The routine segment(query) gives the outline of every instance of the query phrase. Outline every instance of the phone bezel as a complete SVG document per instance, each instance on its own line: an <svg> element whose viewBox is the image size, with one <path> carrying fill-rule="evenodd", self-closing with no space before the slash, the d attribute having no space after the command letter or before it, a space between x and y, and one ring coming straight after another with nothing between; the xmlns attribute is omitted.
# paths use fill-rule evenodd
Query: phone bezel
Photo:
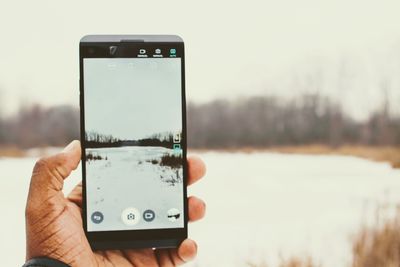
<svg viewBox="0 0 400 267"><path fill-rule="evenodd" d="M116 41L109 42L105 41L97 42L80 42L79 54L80 62L80 119L82 154L82 175L83 191L82 212L83 222L85 233L93 249L110 249L129 248L150 247L154 248L177 247L187 236L188 215L187 192L187 179L188 175L187 158L187 141L186 118L185 76L184 47L184 42L158 42L153 41L149 42L145 40L131 38L131 40L115 42ZM86 185L86 160L85 149L86 145L85 138L84 79L83 62L84 58L137 58L137 51L142 48L147 49L150 51L159 48L163 50L172 48L176 48L176 57L181 58L181 79L182 111L182 141L181 141L183 152L183 181L184 223L184 228L179 228L154 229L142 230L95 231L87 232L87 220L88 216L87 212ZM110 46L117 46L117 52L111 55L109 49Z"/></svg>

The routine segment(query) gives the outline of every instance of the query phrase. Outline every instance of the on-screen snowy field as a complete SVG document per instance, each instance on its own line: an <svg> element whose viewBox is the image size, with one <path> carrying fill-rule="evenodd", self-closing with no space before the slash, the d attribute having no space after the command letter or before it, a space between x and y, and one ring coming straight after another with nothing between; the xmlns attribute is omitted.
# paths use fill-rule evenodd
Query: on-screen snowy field
<svg viewBox="0 0 400 267"><path fill-rule="evenodd" d="M126 147L106 148L86 149L86 153L99 156L103 159L87 161L86 167L87 179L88 215L100 211L104 216L102 223L96 224L89 220L88 231L97 231L139 229L172 228L183 227L183 189L182 182L183 172L182 168L172 168L168 166L162 166L158 163L152 163L153 160L159 161L163 155L174 155L174 150L161 147L151 147L127 146ZM141 215L145 210L153 210L156 218L150 222L140 219L136 225L129 226L124 224L121 218L122 211L131 207L137 209ZM174 208L181 212L179 219L173 222L169 221L167 211Z"/></svg>

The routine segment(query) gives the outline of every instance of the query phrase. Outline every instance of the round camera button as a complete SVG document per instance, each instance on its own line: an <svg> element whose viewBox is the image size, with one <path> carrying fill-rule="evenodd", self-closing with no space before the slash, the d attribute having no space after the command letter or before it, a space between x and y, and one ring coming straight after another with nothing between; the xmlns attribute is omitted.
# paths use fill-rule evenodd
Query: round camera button
<svg viewBox="0 0 400 267"><path fill-rule="evenodd" d="M131 208L127 208L122 212L121 217L122 220L125 225L130 226L136 225L140 220L140 215L139 211L135 208L129 207Z"/></svg>

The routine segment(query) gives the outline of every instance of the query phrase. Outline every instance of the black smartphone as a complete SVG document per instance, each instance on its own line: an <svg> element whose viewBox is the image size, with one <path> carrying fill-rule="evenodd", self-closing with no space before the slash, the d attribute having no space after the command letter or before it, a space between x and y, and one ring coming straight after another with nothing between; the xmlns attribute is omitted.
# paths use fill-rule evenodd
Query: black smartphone
<svg viewBox="0 0 400 267"><path fill-rule="evenodd" d="M186 117L184 55L184 43L180 37L172 35L87 35L80 40L80 100L83 196L83 219L85 232L93 249L156 248L177 247L187 236L187 223L188 219L186 183L187 179L186 142Z"/></svg>

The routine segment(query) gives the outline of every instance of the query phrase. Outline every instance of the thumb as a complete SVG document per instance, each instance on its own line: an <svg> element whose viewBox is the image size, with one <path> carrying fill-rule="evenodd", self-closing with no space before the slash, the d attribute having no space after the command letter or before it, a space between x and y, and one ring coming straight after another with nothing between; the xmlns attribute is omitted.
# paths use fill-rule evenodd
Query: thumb
<svg viewBox="0 0 400 267"><path fill-rule="evenodd" d="M64 148L62 152L52 156L43 158L37 161L33 170L29 192L28 201L44 201L53 195L61 191L63 187L64 179L68 177L72 171L76 169L80 161L81 155L81 149L79 141L76 140L71 142L68 146Z"/></svg>

